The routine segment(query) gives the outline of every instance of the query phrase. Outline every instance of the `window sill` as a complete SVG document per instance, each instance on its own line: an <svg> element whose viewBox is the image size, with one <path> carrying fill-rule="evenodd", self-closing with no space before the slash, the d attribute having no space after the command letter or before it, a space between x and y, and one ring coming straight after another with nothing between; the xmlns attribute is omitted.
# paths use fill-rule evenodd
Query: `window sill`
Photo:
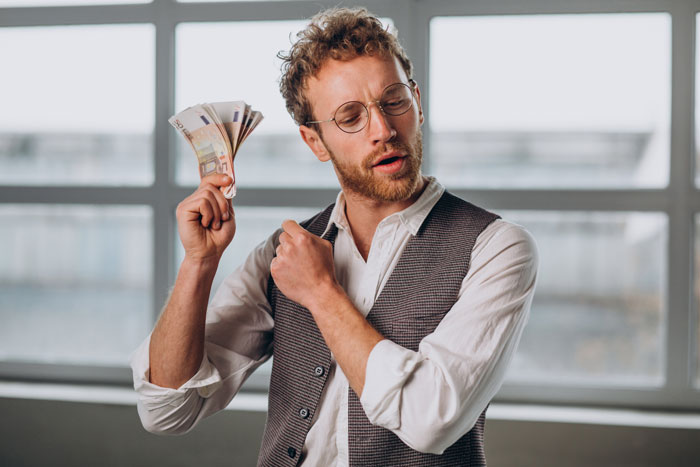
<svg viewBox="0 0 700 467"><path fill-rule="evenodd" d="M14 382L0 381L0 398L34 399L70 402L92 403L116 405L136 406L138 396L133 389L124 387L39 383ZM225 410L254 411L267 412L267 394L239 393Z"/></svg>
<svg viewBox="0 0 700 467"><path fill-rule="evenodd" d="M647 427L678 429L700 429L700 413L687 413L601 408L591 408L503 403L492 403L487 413L487 418L491 420L603 425ZM0 398L33 399L132 406L136 406L137 396L133 389L121 387L103 386L89 386L62 384L15 382L0 381ZM239 393L225 410L267 412L267 394Z"/></svg>

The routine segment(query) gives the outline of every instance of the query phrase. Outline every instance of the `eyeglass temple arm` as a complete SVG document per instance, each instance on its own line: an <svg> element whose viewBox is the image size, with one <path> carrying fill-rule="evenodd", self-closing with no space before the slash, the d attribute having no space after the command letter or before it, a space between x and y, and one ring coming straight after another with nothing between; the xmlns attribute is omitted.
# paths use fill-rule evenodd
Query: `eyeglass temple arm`
<svg viewBox="0 0 700 467"><path fill-rule="evenodd" d="M320 123L328 122L333 121L336 119L334 118L331 119L322 121L309 121L305 122L305 124Z"/></svg>

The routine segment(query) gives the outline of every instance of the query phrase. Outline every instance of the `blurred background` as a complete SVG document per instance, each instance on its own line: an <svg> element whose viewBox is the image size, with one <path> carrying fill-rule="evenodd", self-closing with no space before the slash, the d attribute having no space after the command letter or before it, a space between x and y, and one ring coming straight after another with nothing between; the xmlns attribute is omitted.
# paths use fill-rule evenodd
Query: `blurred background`
<svg viewBox="0 0 700 467"><path fill-rule="evenodd" d="M541 258L538 285L529 322L504 384L487 416L487 458L494 465L700 465L700 306L700 177L697 51L700 2L688 0L606 2L538 0L475 2L468 1L368 0L363 4L395 28L414 65L424 109L425 173L436 176L452 192L526 227L538 241ZM127 359L154 325L183 255L177 236L174 208L199 182L195 155L167 121L168 116L196 103L243 99L266 116L236 156L238 233L222 260L213 288L286 218L303 220L334 200L339 187L331 166L320 163L304 145L278 91L279 50L287 50L307 18L326 6L358 4L317 1L237 2L78 0L0 0L0 325L0 406L9 419L0 430L0 465L141 465L191 465L203 451L209 456L203 465L254 465L260 445L270 364L264 364L245 385L246 395L179 441L147 434L137 421Z"/></svg>

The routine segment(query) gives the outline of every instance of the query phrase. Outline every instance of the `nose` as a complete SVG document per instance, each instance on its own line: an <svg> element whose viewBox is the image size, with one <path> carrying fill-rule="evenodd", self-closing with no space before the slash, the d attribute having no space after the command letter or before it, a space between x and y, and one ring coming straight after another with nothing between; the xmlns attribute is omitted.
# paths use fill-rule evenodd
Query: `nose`
<svg viewBox="0 0 700 467"><path fill-rule="evenodd" d="M377 103L373 103L368 106L369 122L367 123L369 134L374 143L391 141L396 135L396 131L391 124L390 117L386 115Z"/></svg>

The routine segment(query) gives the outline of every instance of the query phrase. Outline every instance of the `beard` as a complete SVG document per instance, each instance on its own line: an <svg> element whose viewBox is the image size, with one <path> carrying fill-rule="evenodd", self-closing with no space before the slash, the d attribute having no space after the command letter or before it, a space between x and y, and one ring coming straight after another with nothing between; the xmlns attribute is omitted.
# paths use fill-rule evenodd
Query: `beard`
<svg viewBox="0 0 700 467"><path fill-rule="evenodd" d="M420 126L413 141L408 143L396 142L387 143L382 147L367 155L359 165L355 165L341 161L329 150L330 156L341 186L345 190L373 200L392 202L407 200L414 194L421 180L422 148L422 134ZM406 155L403 162L403 166L399 172L392 174L378 174L373 169L373 163L380 156L389 151L397 151Z"/></svg>

